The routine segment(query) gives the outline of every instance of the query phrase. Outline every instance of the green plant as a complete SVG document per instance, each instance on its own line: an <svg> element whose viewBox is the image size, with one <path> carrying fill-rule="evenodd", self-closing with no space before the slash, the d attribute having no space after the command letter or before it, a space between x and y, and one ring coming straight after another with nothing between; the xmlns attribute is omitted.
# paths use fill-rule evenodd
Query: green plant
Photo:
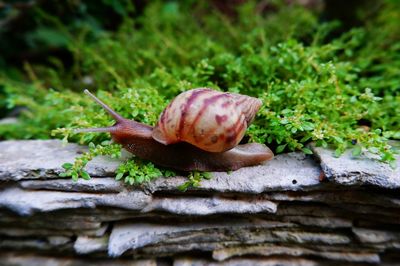
<svg viewBox="0 0 400 266"><path fill-rule="evenodd" d="M89 178L83 168L87 161L97 154L120 155L120 146L109 143L109 135L102 133L75 134L72 129L110 125L113 121L105 112L82 94L83 87L96 90L99 97L125 117L153 125L168 101L180 92L195 87L211 87L219 90L237 92L258 97L265 103L247 132L246 139L269 144L277 153L298 150L310 155L307 145L311 140L320 146L334 146L338 157L346 148L352 148L354 157L367 150L379 155L382 161L394 163L394 152L387 139L400 139L400 99L398 70L400 66L400 31L397 25L400 15L398 2L387 0L378 16L370 19L364 27L354 28L336 37L332 37L331 32L338 26L337 22L319 23L317 14L301 7L278 5L276 12L268 14L256 13L254 2L240 6L236 19L224 15L199 3L153 2L146 7L142 16L132 18L125 14L121 26L114 32L103 30L94 32L87 23L73 30L65 29L71 37L66 46L74 59L72 68L66 68L56 57L49 58L46 64L25 63L26 79L17 72L0 74L1 96L7 107L26 106L19 123L11 126L0 126L0 135L4 138L48 138L52 129L54 136L87 145L92 143L89 151L71 164L64 165L69 176ZM138 159L125 162L118 170L117 177L134 185L162 175L172 174ZM44 23L57 27L57 18L43 15ZM200 174L193 173L190 184L198 184Z"/></svg>

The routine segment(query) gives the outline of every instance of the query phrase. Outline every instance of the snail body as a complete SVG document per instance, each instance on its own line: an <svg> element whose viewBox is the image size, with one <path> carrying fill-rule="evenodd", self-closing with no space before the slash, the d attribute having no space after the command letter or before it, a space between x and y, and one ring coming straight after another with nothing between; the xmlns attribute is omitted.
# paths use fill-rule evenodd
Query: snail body
<svg viewBox="0 0 400 266"><path fill-rule="evenodd" d="M84 91L103 107L116 121L112 127L81 129L76 132L109 132L115 142L120 144L127 150L140 158L148 160L158 165L185 171L222 171L235 170L245 166L256 165L273 158L273 153L265 144L253 143L238 145L247 127L251 122L261 105L261 101L255 98L243 95L219 92L201 88L181 93L164 109L156 126L152 127L135 121L123 118L108 106L86 90Z"/></svg>

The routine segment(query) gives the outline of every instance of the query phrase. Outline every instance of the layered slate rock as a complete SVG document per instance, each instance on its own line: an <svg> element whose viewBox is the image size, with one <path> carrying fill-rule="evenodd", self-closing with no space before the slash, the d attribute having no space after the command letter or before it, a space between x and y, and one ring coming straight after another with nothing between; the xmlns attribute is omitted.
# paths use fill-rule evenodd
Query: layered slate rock
<svg viewBox="0 0 400 266"><path fill-rule="evenodd" d="M334 151L313 147L313 157L298 153L278 155L271 161L258 166L243 168L229 173L219 172L211 173L212 179L202 181L201 186L182 193L177 187L187 181L184 176L161 178L139 187L128 186L114 179L114 172L120 161L102 157L89 164L88 171L94 178L75 182L58 176L63 163L70 162L87 148L72 144L63 144L59 141L0 141L0 265L128 265L234 265L370 265L379 264L394 265L400 261L400 171L375 160L368 154L354 158L349 151L339 158L332 156Z"/></svg>
<svg viewBox="0 0 400 266"><path fill-rule="evenodd" d="M212 179L202 181L202 186L196 189L210 192L214 191L220 193L234 193L257 194L268 191L291 191L312 190L324 185L320 183L321 168L310 158L301 153L290 153L283 156L281 155L276 156L272 161L268 161L261 165L257 166L243 168L232 172L215 172L211 173ZM174 177L170 178L160 178L147 186L151 192L164 191L176 191L176 187L183 183L186 180L182 177Z"/></svg>
<svg viewBox="0 0 400 266"><path fill-rule="evenodd" d="M0 180L15 180L32 179L57 178L59 173L63 171L61 165L66 162L71 162L76 157L87 150L87 148L76 144L66 144L56 140L43 140L27 141L20 140L16 141L8 141L0 142ZM90 175L95 176L99 176L112 175L118 166L119 161L99 156L89 163L87 170Z"/></svg>
<svg viewBox="0 0 400 266"><path fill-rule="evenodd" d="M21 215L30 215L36 212L48 212L56 210L76 208L91 208L102 207L104 206L122 208L132 210L140 210L149 203L152 198L141 191L130 191L111 194L112 193L102 194L67 192L49 191L29 191L23 190L17 187L10 187L0 192L0 207L7 208Z"/></svg>
<svg viewBox="0 0 400 266"><path fill-rule="evenodd" d="M400 166L393 169L390 165L378 161L376 155L366 152L361 156L353 156L351 151L349 150L345 152L339 157L334 157L334 151L319 147L311 146L314 152L320 161L321 165L326 177L331 181L343 185L369 185L391 189L400 189ZM400 160L400 154L396 158L398 163Z"/></svg>

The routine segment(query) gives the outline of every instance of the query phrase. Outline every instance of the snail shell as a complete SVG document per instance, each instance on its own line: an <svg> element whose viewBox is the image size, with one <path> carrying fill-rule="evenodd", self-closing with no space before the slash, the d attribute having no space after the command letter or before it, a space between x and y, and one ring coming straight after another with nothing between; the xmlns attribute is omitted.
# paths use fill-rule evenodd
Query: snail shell
<svg viewBox="0 0 400 266"><path fill-rule="evenodd" d="M187 142L203 150L211 152L222 152L233 148L241 141L248 126L251 122L262 104L261 100L248 96L238 94L216 91L205 88L200 88L187 91L180 94L165 108L160 117L156 126L153 131L152 136L156 141L166 145L181 142Z"/></svg>

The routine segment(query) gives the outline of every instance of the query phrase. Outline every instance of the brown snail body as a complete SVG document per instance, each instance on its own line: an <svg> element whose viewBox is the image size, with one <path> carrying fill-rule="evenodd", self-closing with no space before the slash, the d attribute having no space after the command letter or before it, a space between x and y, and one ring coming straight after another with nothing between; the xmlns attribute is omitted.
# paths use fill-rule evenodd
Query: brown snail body
<svg viewBox="0 0 400 266"><path fill-rule="evenodd" d="M112 115L116 122L113 126L104 128L81 129L76 132L109 132L115 142L120 144L127 150L140 158L148 160L158 165L185 171L222 171L235 170L245 166L256 165L273 158L273 153L267 146L257 143L253 143L238 145L248 125L262 104L258 99L243 95L218 92L208 89L195 89L178 95L162 113L155 128L135 121L126 119L122 117L85 89L85 93L90 96ZM193 102L196 98L203 103L216 103L220 106L228 102L233 107L222 121L217 120L223 115L217 112L224 112L218 107L206 106L194 107ZM209 112L205 125L190 125L190 122L198 122L202 120L198 117ZM211 121L210 114L214 114L215 122ZM170 116L176 115L180 111L179 119ZM249 105L240 106L247 100ZM185 104L180 102L182 98L186 100ZM171 129L176 131L176 134L171 134ZM168 126L162 123L169 121ZM224 130L221 133L221 123ZM190 136L186 139L185 134ZM239 109L239 114L235 113ZM192 115L187 114L192 111ZM188 94L190 99L187 99Z"/></svg>

